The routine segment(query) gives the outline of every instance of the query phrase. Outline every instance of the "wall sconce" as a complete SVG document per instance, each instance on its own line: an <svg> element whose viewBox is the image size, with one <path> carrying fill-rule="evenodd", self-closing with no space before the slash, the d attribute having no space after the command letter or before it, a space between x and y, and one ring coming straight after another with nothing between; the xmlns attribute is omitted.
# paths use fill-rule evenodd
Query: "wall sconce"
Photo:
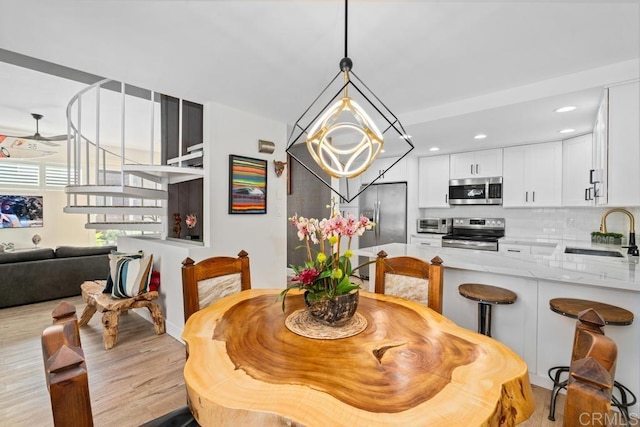
<svg viewBox="0 0 640 427"><path fill-rule="evenodd" d="M287 162L279 161L274 160L274 164L276 176L279 177L281 176L287 164Z"/></svg>
<svg viewBox="0 0 640 427"><path fill-rule="evenodd" d="M260 140L259 139L258 144L259 152L262 153L271 154L274 152L275 148L275 143L270 141Z"/></svg>

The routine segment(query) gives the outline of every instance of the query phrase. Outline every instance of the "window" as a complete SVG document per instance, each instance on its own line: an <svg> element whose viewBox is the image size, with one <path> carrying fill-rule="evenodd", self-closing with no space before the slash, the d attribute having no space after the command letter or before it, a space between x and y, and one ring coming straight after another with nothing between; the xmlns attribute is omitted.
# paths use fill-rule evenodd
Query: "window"
<svg viewBox="0 0 640 427"><path fill-rule="evenodd" d="M45 183L46 187L53 187L62 188L67 185L67 167L47 165L45 167ZM74 170L71 170L71 183L75 182L76 174Z"/></svg>
<svg viewBox="0 0 640 427"><path fill-rule="evenodd" d="M0 162L0 186L9 186L14 187L19 186L36 187L40 187L40 169L39 165L24 163L12 163Z"/></svg>

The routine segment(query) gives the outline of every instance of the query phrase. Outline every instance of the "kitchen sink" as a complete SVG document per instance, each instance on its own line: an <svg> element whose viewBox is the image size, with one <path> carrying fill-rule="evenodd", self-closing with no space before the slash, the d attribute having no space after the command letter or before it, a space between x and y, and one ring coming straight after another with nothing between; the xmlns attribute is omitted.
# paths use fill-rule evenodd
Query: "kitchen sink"
<svg viewBox="0 0 640 427"><path fill-rule="evenodd" d="M586 248L566 247L565 249L565 253L573 254L588 255L598 256L613 257L625 257L620 252L616 251L609 250L591 249Z"/></svg>

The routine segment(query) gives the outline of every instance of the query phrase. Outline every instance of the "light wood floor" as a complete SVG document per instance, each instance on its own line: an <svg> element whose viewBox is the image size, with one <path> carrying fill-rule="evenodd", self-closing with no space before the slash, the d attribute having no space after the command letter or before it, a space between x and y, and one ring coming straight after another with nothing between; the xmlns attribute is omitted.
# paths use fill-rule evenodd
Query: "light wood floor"
<svg viewBox="0 0 640 427"><path fill-rule="evenodd" d="M121 317L118 342L111 350L105 351L102 342L101 314L97 312L88 325L81 329L81 340L87 362L95 426L135 426L160 416L186 404L186 395L182 374L185 358L185 350L182 344L167 334L157 336L152 324L133 313ZM18 307L0 309L0 426L25 427L53 426L49 400L44 377L40 338L41 331L51 323L51 312L61 300ZM533 386L536 403L536 412L521 426L562 426L563 396L558 399L556 422L547 420L549 390ZM79 318L84 306L80 296L65 299L76 306Z"/></svg>

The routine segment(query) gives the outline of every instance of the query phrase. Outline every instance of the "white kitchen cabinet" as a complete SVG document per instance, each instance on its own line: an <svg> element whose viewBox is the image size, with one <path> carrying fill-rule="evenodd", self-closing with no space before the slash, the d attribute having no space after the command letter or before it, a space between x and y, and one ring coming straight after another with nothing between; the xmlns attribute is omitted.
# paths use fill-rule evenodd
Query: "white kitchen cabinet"
<svg viewBox="0 0 640 427"><path fill-rule="evenodd" d="M562 141L504 148L503 193L503 207L539 207L560 206L562 201Z"/></svg>
<svg viewBox="0 0 640 427"><path fill-rule="evenodd" d="M607 201L607 162L608 158L607 153L607 143L608 133L607 129L608 121L608 89L605 89L599 107L594 125L593 136L592 154L593 184L593 194L595 205L606 205Z"/></svg>
<svg viewBox="0 0 640 427"><path fill-rule="evenodd" d="M615 86L608 88L607 161L607 189L606 200L599 198L599 203L609 206L640 206L640 82L636 82Z"/></svg>
<svg viewBox="0 0 640 427"><path fill-rule="evenodd" d="M508 241L499 242L498 249L500 253L504 253L505 255L518 257L530 255L551 255L555 250L558 243L537 242L515 241Z"/></svg>
<svg viewBox="0 0 640 427"><path fill-rule="evenodd" d="M498 247L500 253L503 253L508 256L514 256L518 257L524 255L531 255L531 245L509 243L505 243L499 242Z"/></svg>
<svg viewBox="0 0 640 427"><path fill-rule="evenodd" d="M418 208L434 208L449 207L448 199L449 173L450 162L449 155L444 155L440 156L424 157L419 158L418 183Z"/></svg>
<svg viewBox="0 0 640 427"><path fill-rule="evenodd" d="M592 174L592 156L593 141L592 134L587 134L562 141L563 143L562 166L562 206L594 206L595 202L593 185L590 181Z"/></svg>
<svg viewBox="0 0 640 427"><path fill-rule="evenodd" d="M380 175L382 175L375 183L397 182L402 181L407 181L407 166L406 157L402 158L397 164L393 165L398 159L398 157L390 157L388 158L380 158L368 169L360 175L362 183L370 183Z"/></svg>
<svg viewBox="0 0 640 427"><path fill-rule="evenodd" d="M450 155L450 179L458 179L482 177L495 177L502 176L503 149L492 149L490 150L484 150L453 154Z"/></svg>
<svg viewBox="0 0 640 427"><path fill-rule="evenodd" d="M437 234L423 233L419 235L410 235L410 244L425 247L442 247L442 240L443 234Z"/></svg>

